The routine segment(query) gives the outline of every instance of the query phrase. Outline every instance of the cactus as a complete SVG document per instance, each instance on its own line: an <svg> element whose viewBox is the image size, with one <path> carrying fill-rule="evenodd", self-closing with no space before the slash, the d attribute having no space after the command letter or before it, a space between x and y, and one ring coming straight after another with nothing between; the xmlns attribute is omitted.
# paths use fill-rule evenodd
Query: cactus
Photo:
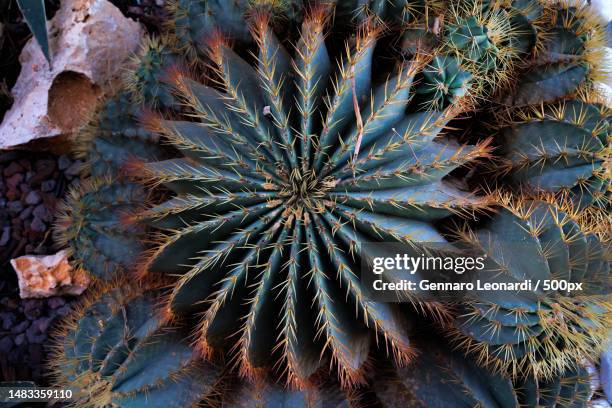
<svg viewBox="0 0 612 408"><path fill-rule="evenodd" d="M212 88L177 70L173 74L175 93L190 110L191 121L149 116L144 124L159 133L187 157L136 165L132 170L154 185L163 184L177 195L142 215L154 225L171 231L143 266L142 271L181 275L168 300L169 315L204 311L197 333L199 346L205 354L224 346L233 334L234 352L242 373L249 377L276 359L287 365L288 382L300 386L319 368L321 352L328 350L345 385L362 381L371 341L370 327L383 336L399 362L407 362L412 353L406 333L407 323L392 305L367 301L357 275L363 240L432 241L443 239L431 223L452 214L475 211L487 206L487 202L442 180L452 170L488 153L487 145L461 146L449 140L436 140L448 120L462 110L461 100L445 111L407 112L413 78L423 65L423 56L404 63L381 85L372 85L372 57L380 31L371 20L359 29L353 50L343 57L332 54L323 42L328 14L323 6L307 15L293 57L277 39L269 24L270 14L256 13L250 25L258 51L255 67L237 55L222 37L214 37L208 45L208 57L213 63ZM341 64L335 80L327 82L336 63ZM332 265L338 274L325 272Z"/></svg>
<svg viewBox="0 0 612 408"><path fill-rule="evenodd" d="M535 46L535 58L527 60L523 63L523 73L517 81L514 92L506 93L503 103L514 106L522 106L550 102L572 94L581 89L590 89L594 83L605 78L607 74L603 65L606 40L605 26L587 5L574 5L569 2L560 1L547 4L545 13L537 34L537 42Z"/></svg>
<svg viewBox="0 0 612 408"><path fill-rule="evenodd" d="M133 102L134 96L128 92L120 92L120 93L106 101L98 111L91 123L79 135L76 151L77 156L85 161L85 172L93 177L113 177L120 178L124 177L126 164L132 159L151 160L163 158L163 154L157 135L147 131L138 124L138 119L142 114L141 108Z"/></svg>
<svg viewBox="0 0 612 408"><path fill-rule="evenodd" d="M154 109L163 107L166 108L172 107L175 102L171 93L171 89L165 80L165 73L173 66L179 63L179 59L166 44L168 40L155 37L146 37L142 43L138 54L134 56L133 60L136 67L128 71L125 80L126 88L130 90L134 102L140 105L145 104L149 108Z"/></svg>
<svg viewBox="0 0 612 408"><path fill-rule="evenodd" d="M69 249L70 255L77 265L96 277L105 280L112 280L119 272L130 268L144 249L142 241L144 232L143 226L136 223L126 222L132 213L146 201L146 195L141 185L133 183L101 178L87 180L70 192L67 199L59 210L55 229L56 241Z"/></svg>
<svg viewBox="0 0 612 408"><path fill-rule="evenodd" d="M499 115L497 123L501 123L502 145L506 166L500 169L503 173L510 173L512 180L524 187L552 192L567 192L577 207L582 208L592 205L602 208L607 208L609 201L610 180L604 165L609 159L609 142L612 136L610 124L611 110L605 104L584 102L581 98L573 98L556 103L525 108L516 110L505 116Z"/></svg>
<svg viewBox="0 0 612 408"><path fill-rule="evenodd" d="M551 378L583 358L596 355L607 335L607 324L611 307L608 296L610 286L608 244L575 222L575 213L566 205L563 210L545 201L529 201L513 199L510 195L500 195L499 200L504 206L487 226L474 232L463 230L458 234L464 241L487 254L488 262L485 274L487 281L520 282L531 279L534 286L528 291L475 291L466 295L450 334L457 346L475 354L479 362L514 377L528 374L538 379ZM544 280L562 280L583 285L579 290L568 291L566 287L548 289L544 287Z"/></svg>
<svg viewBox="0 0 612 408"><path fill-rule="evenodd" d="M447 344L429 341L420 347L420 357L414 366L405 368L394 368L382 370L373 382L372 389L376 397L376 401L382 408L421 407L442 408L446 407L469 408L473 407L492 408L537 407L542 408L567 407L586 408L590 392L590 378L584 367L572 366L566 371L548 381L538 381L531 377L523 377L514 382L475 364L471 359L456 351L450 351Z"/></svg>
<svg viewBox="0 0 612 408"><path fill-rule="evenodd" d="M131 287L123 281L116 288L100 285L90 290L89 296L58 326L55 335L56 342L51 360L55 387L74 390L75 399L71 402L72 406L98 408L111 406L124 408L149 406L182 408L195 404L213 395L220 378L219 371L210 364L198 361L193 350L185 341L185 334L178 328L165 325L155 312L157 301L155 291Z"/></svg>

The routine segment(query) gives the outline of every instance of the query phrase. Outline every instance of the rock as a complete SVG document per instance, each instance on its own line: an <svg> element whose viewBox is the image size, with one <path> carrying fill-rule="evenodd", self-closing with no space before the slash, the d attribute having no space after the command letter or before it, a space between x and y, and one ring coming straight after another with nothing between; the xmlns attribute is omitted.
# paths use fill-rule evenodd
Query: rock
<svg viewBox="0 0 612 408"><path fill-rule="evenodd" d="M18 213L22 211L23 209L23 203L20 201L10 201L7 206L9 211L14 213Z"/></svg>
<svg viewBox="0 0 612 408"><path fill-rule="evenodd" d="M46 192L52 192L56 185L56 181L54 180L46 180L41 183L41 191Z"/></svg>
<svg viewBox="0 0 612 408"><path fill-rule="evenodd" d="M0 340L0 354L6 354L10 351L13 346L13 341L10 337L6 336L1 339Z"/></svg>
<svg viewBox="0 0 612 408"><path fill-rule="evenodd" d="M51 299L50 297L47 301L48 306L52 309L56 309L66 304L66 302L63 298L59 297L52 297Z"/></svg>
<svg viewBox="0 0 612 408"><path fill-rule="evenodd" d="M26 338L26 336L24 333L20 333L22 334L18 334L14 339L14 342L16 346L20 346L21 345L25 342Z"/></svg>
<svg viewBox="0 0 612 408"><path fill-rule="evenodd" d="M32 214L34 209L34 207L30 206L26 208L20 213L19 217L21 220L25 220L29 218Z"/></svg>
<svg viewBox="0 0 612 408"><path fill-rule="evenodd" d="M2 233L0 236L0 246L5 246L8 242L10 238L11 227L9 226L7 226L2 229Z"/></svg>
<svg viewBox="0 0 612 408"><path fill-rule="evenodd" d="M66 305L65 305L60 308L56 310L57 315L63 317L64 317L70 314L71 310L70 306Z"/></svg>
<svg viewBox="0 0 612 408"><path fill-rule="evenodd" d="M13 161L4 169L3 173L5 177L10 177L18 173L24 172L24 168L17 163L17 162Z"/></svg>
<svg viewBox="0 0 612 408"><path fill-rule="evenodd" d="M38 160L35 164L36 173L29 182L33 185L37 185L43 181L43 180L48 178L52 176L56 168L56 164L55 160Z"/></svg>
<svg viewBox="0 0 612 408"><path fill-rule="evenodd" d="M34 344L41 344L45 341L47 337L46 333L41 333L35 325L32 325L26 332L26 336L29 343Z"/></svg>
<svg viewBox="0 0 612 408"><path fill-rule="evenodd" d="M17 173L7 178L6 182L9 189L18 189L18 187L24 179L24 175L21 173Z"/></svg>
<svg viewBox="0 0 612 408"><path fill-rule="evenodd" d="M2 320L2 330L6 330L4 331L10 330L15 322L16 318L15 319L15 314L8 312L3 312L5 313L0 313L0 320Z"/></svg>
<svg viewBox="0 0 612 408"><path fill-rule="evenodd" d="M82 167L82 162L78 161L76 161L69 167L65 170L65 174L68 179L71 179L79 175Z"/></svg>
<svg viewBox="0 0 612 408"><path fill-rule="evenodd" d="M38 232L45 232L47 228L46 224L40 219L40 218L36 217L32 220L32 222L30 226L31 231Z"/></svg>
<svg viewBox="0 0 612 408"><path fill-rule="evenodd" d="M30 191L27 195L25 199L26 204L30 205L34 205L38 204L41 200L41 198L39 194L35 191Z"/></svg>
<svg viewBox="0 0 612 408"><path fill-rule="evenodd" d="M138 48L143 32L142 27L136 22L123 16L120 10L106 0L64 0L48 26L50 49L53 63L50 67L34 38L30 39L20 55L21 72L12 92L14 103L0 126L0 149L20 145L35 139L62 135L69 136L87 121L87 117L94 112L98 99L106 93L110 93L119 82L127 59Z"/></svg>
<svg viewBox="0 0 612 408"><path fill-rule="evenodd" d="M66 251L61 251L56 254L47 256L24 256L10 260L10 262L17 274L21 298L41 298L66 294L79 295L86 289L89 284L90 280L88 276L83 270L79 269L73 270L68 261Z"/></svg>
<svg viewBox="0 0 612 408"><path fill-rule="evenodd" d="M588 407L591 408L611 408L611 405L606 399L600 398L590 401Z"/></svg>
<svg viewBox="0 0 612 408"><path fill-rule="evenodd" d="M35 326L40 333L46 333L53 320L53 318L49 317L44 317L36 320L33 325Z"/></svg>
<svg viewBox="0 0 612 408"><path fill-rule="evenodd" d="M13 334L18 334L23 332L30 326L30 322L28 321L23 321L12 327L11 332Z"/></svg>
<svg viewBox="0 0 612 408"><path fill-rule="evenodd" d="M34 208L33 214L35 218L39 218L40 220L45 222L49 222L53 220L53 214L44 204L40 204Z"/></svg>
<svg viewBox="0 0 612 408"><path fill-rule="evenodd" d="M600 363L600 379L601 385L606 396L608 401L612 403L612 340L609 340L605 349L601 356Z"/></svg>
<svg viewBox="0 0 612 408"><path fill-rule="evenodd" d="M60 170L64 170L68 168L72 163L72 162L68 156L66 155L61 155L58 160L58 167Z"/></svg>

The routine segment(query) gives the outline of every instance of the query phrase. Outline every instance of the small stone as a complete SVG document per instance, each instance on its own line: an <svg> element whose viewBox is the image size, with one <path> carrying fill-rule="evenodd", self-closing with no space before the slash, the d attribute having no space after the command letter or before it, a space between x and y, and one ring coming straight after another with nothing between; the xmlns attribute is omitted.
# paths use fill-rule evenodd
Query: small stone
<svg viewBox="0 0 612 408"><path fill-rule="evenodd" d="M25 220L29 218L32 214L34 210L34 207L30 206L28 207L27 207L20 213L19 217L21 220Z"/></svg>
<svg viewBox="0 0 612 408"><path fill-rule="evenodd" d="M36 217L35 217L32 222L30 226L31 231L43 233L47 230L47 226L46 225L40 218Z"/></svg>
<svg viewBox="0 0 612 408"><path fill-rule="evenodd" d="M13 345L13 341L10 337L6 336L1 339L0 340L0 353L2 354L6 354L12 349Z"/></svg>
<svg viewBox="0 0 612 408"><path fill-rule="evenodd" d="M66 304L66 302L63 298L59 297L52 297L51 299L50 297L47 301L48 306L52 309L56 309Z"/></svg>
<svg viewBox="0 0 612 408"><path fill-rule="evenodd" d="M23 209L23 203L20 201L10 201L7 206L9 211L14 213L18 213L22 211Z"/></svg>
<svg viewBox="0 0 612 408"><path fill-rule="evenodd" d="M47 159L48 160L38 160L35 165L36 170L36 174L34 176L29 182L33 185L37 185L43 181L43 180L47 179L52 175L56 168L56 164L55 160L51 160Z"/></svg>
<svg viewBox="0 0 612 408"><path fill-rule="evenodd" d="M24 315L30 320L34 320L38 318L42 313L39 303L30 304L29 305L27 301L24 307Z"/></svg>
<svg viewBox="0 0 612 408"><path fill-rule="evenodd" d="M39 332L37 327L33 325L27 330L26 334L28 342L32 344L41 344L45 341L47 337L46 333L41 333Z"/></svg>
<svg viewBox="0 0 612 408"><path fill-rule="evenodd" d="M82 168L82 163L79 161L75 161L69 168L65 170L65 176L69 179L71 179L80 174L81 166Z"/></svg>
<svg viewBox="0 0 612 408"><path fill-rule="evenodd" d="M34 326L38 329L40 333L46 333L49 327L53 320L53 318L49 317L42 317L44 318L40 318L35 321Z"/></svg>
<svg viewBox="0 0 612 408"><path fill-rule="evenodd" d="M72 163L72 162L68 156L64 155L63 155L59 157L58 162L58 166L60 170L64 170L68 168Z"/></svg>
<svg viewBox="0 0 612 408"><path fill-rule="evenodd" d="M26 335L23 333L21 333L16 336L14 340L15 345L19 346L23 344L24 343L26 339Z"/></svg>
<svg viewBox="0 0 612 408"><path fill-rule="evenodd" d="M56 310L57 315L64 317L71 313L71 309L69 305L65 305L60 308Z"/></svg>
<svg viewBox="0 0 612 408"><path fill-rule="evenodd" d="M38 218L42 221L49 222L53 220L53 214L44 204L40 204L35 207L35 208L33 212L34 217Z"/></svg>
<svg viewBox="0 0 612 408"><path fill-rule="evenodd" d="M30 322L26 320L24 320L16 325L11 329L11 333L14 334L18 334L23 332L30 326Z"/></svg>
<svg viewBox="0 0 612 408"><path fill-rule="evenodd" d="M2 232L2 233L0 236L0 246L5 246L8 242L10 238L11 228L10 226L3 227Z"/></svg>
<svg viewBox="0 0 612 408"><path fill-rule="evenodd" d="M34 205L38 204L41 200L41 198L39 194L35 191L30 191L27 195L25 199L26 204L30 205Z"/></svg>
<svg viewBox="0 0 612 408"><path fill-rule="evenodd" d="M18 174L14 174L6 179L6 184L9 189L17 190L19 185L24 179L24 175L21 173L16 173Z"/></svg>
<svg viewBox="0 0 612 408"><path fill-rule="evenodd" d="M28 183L31 180L34 175L35 174L31 171L27 171L29 172L26 172L25 179Z"/></svg>
<svg viewBox="0 0 612 408"><path fill-rule="evenodd" d="M41 191L46 192L52 192L56 185L56 181L54 180L46 180L41 183Z"/></svg>
<svg viewBox="0 0 612 408"><path fill-rule="evenodd" d="M16 162L12 162L4 169L3 173L5 177L10 177L18 173L24 172L24 168Z"/></svg>
<svg viewBox="0 0 612 408"><path fill-rule="evenodd" d="M15 314L8 312L3 312L5 313L0 313L0 320L2 320L2 329L6 331L10 330L13 326L16 320L15 315Z"/></svg>
<svg viewBox="0 0 612 408"><path fill-rule="evenodd" d="M24 256L9 260L17 274L21 298L42 298L68 294L75 295L79 295L88 287L90 280L86 272L80 269L73 269L69 263L67 252L64 250L53 255L43 256Z"/></svg>

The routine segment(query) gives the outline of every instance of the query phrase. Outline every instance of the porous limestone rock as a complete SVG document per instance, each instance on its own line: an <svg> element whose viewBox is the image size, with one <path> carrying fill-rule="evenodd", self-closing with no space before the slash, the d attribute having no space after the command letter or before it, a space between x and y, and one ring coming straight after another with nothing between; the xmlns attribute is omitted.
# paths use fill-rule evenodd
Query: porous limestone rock
<svg viewBox="0 0 612 408"><path fill-rule="evenodd" d="M113 89L119 82L126 61L139 45L143 31L140 24L123 16L119 9L106 0L62 0L60 8L48 26L52 64L50 68L34 38L30 39L20 55L21 73L12 91L14 104L6 114L0 128L0 149L21 145L35 139L64 135L69 135L84 123L95 108L99 98Z"/></svg>
<svg viewBox="0 0 612 408"><path fill-rule="evenodd" d="M43 256L31 256L27 255L13 259L10 262L17 274L21 298L44 298L53 296L68 295L80 295L89 285L90 279L86 272L80 269L73 269L68 261L67 251L63 250L53 255Z"/></svg>

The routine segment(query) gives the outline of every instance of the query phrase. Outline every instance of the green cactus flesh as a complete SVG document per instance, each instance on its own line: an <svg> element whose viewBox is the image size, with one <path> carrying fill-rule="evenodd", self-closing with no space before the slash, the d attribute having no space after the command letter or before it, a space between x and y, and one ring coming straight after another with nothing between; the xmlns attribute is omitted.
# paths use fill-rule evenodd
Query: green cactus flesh
<svg viewBox="0 0 612 408"><path fill-rule="evenodd" d="M607 209L609 199L607 195L610 188L610 181L605 169L605 164L609 159L609 142L612 134L610 124L610 109L600 104L582 102L578 98L557 103L516 111L502 129L507 169L514 181L526 187L552 192L566 191L576 205L581 208L591 205Z"/></svg>
<svg viewBox="0 0 612 408"><path fill-rule="evenodd" d="M132 95L128 92L122 92L105 102L98 113L94 124L88 127L84 133L80 135L82 139L77 154L86 161L89 174L93 177L122 177L125 173L125 166L131 159L152 160L162 158L162 153L158 137L140 126L137 119L142 113L140 108L134 103Z"/></svg>
<svg viewBox="0 0 612 408"><path fill-rule="evenodd" d="M419 59L402 63L389 80L374 84L372 58L379 30L367 24L361 28L349 55L334 55L325 44L325 9L319 7L306 16L293 56L276 37L265 15L259 15L251 25L258 51L253 66L218 37L210 41L208 55L214 66L210 87L179 73L173 77L175 93L190 110L186 120L149 119L147 128L156 129L186 157L143 164L135 173L144 174L146 179L174 191L176 196L142 214L153 225L170 231L144 268L150 272L181 275L169 298L168 313L179 314L202 310L204 315L197 332L203 352L224 347L230 335L242 372L247 375L277 359L285 362L290 382L301 383L319 368L322 351L327 350L345 383L360 382L372 340L370 328L383 335L397 360L404 363L413 354L407 336L407 321L392 304L367 301L358 277L362 242L386 240L412 242L443 240L431 222L456 213L472 212L488 203L449 184L445 178L452 170L488 153L485 145L462 146L439 137L446 122L460 111L455 106L443 111L412 112L408 108L413 78L423 65Z"/></svg>
<svg viewBox="0 0 612 408"><path fill-rule="evenodd" d="M95 179L84 182L82 186L73 190L61 209L55 230L58 241L67 244L74 261L94 276L104 280L112 280L120 271L132 268L144 248L142 241L144 230L143 226L133 222L127 222L130 215L143 206L146 196L143 187L139 184L108 179Z"/></svg>
<svg viewBox="0 0 612 408"><path fill-rule="evenodd" d="M146 406L182 408L205 400L208 393L212 391L219 378L219 372L209 364L197 361L193 349L185 342L185 334L178 329L163 324L156 314L156 299L153 292L140 293L124 284L119 289L94 289L94 294L62 322L56 341L52 362L55 379L53 385L62 389L73 388L75 399L71 402L72 406L98 408L109 407L134 408Z"/></svg>
<svg viewBox="0 0 612 408"><path fill-rule="evenodd" d="M528 202L516 204L507 201L506 206L486 227L473 233L465 232L461 233L465 240L487 254L487 265L484 277L488 282L520 282L530 279L533 284L532 291L475 291L468 294L454 323L453 337L457 345L475 354L480 362L513 376L528 372L537 378L551 378L585 356L593 356L607 337L607 316L611 309L608 296L610 289L609 263L607 259L608 245L594 235L582 230L569 214L545 202ZM580 290L545 290L545 280L562 280L583 285Z"/></svg>
<svg viewBox="0 0 612 408"><path fill-rule="evenodd" d="M572 94L577 90L590 85L601 78L602 72L600 65L604 58L601 53L606 42L604 28L588 7L584 6L575 7L563 2L553 3L548 6L545 23L540 31L538 43L536 47L535 58L526 61L524 72L516 82L516 89L511 93L505 95L504 103L515 106L522 106L554 101L558 99Z"/></svg>
<svg viewBox="0 0 612 408"><path fill-rule="evenodd" d="M514 382L477 364L469 358L457 352L450 352L446 344L439 344L435 341L421 347L421 355L413 367L382 370L373 382L372 389L380 406L387 408L413 407L442 408L450 407L463 408L475 407L490 408L540 407L542 408L569 407L582 408L586 407L590 391L590 377L582 366L573 366L563 373L547 381L537 381L531 377L522 377Z"/></svg>

